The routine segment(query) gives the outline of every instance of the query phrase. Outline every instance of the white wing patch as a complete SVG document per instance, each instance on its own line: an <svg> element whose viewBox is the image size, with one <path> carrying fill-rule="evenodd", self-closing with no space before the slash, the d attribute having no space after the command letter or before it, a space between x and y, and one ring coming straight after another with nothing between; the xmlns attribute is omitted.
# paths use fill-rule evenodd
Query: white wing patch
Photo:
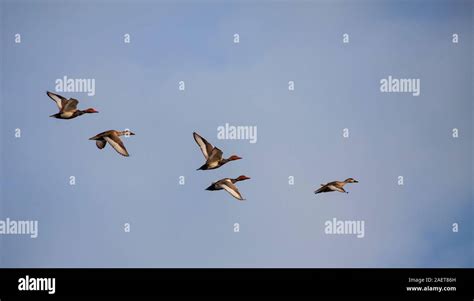
<svg viewBox="0 0 474 301"><path fill-rule="evenodd" d="M108 137L104 137L105 140L120 154L124 156L129 156L129 155L126 149L125 149L121 146L115 141L112 138Z"/></svg>
<svg viewBox="0 0 474 301"><path fill-rule="evenodd" d="M62 98L55 94L50 92L47 92L47 95L54 101L55 101L60 111L62 108Z"/></svg>
<svg viewBox="0 0 474 301"><path fill-rule="evenodd" d="M221 187L227 191L229 193L235 198L239 200L244 200L237 188L237 187L230 182L226 181L226 182L221 184Z"/></svg>
<svg viewBox="0 0 474 301"><path fill-rule="evenodd" d="M208 159L210 154L208 154L207 147L206 143L203 141L202 137L195 133L194 132L194 136L195 140L198 144L206 160Z"/></svg>

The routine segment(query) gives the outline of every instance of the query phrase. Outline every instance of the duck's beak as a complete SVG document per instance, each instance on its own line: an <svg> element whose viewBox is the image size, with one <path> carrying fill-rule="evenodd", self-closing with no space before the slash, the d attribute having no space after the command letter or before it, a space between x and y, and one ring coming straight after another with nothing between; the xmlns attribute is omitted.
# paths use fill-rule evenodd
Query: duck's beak
<svg viewBox="0 0 474 301"><path fill-rule="evenodd" d="M355 180L354 179L353 183L359 183L359 181Z"/></svg>
<svg viewBox="0 0 474 301"><path fill-rule="evenodd" d="M135 135L135 133L131 132L130 131L130 135Z"/></svg>
<svg viewBox="0 0 474 301"><path fill-rule="evenodd" d="M212 185L208 187L204 190L206 190L211 191L212 189Z"/></svg>

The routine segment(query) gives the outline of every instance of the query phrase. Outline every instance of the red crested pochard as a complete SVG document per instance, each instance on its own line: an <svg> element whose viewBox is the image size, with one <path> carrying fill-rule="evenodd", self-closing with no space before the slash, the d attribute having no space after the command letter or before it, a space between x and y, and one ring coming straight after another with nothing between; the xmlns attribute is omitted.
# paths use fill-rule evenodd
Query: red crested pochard
<svg viewBox="0 0 474 301"><path fill-rule="evenodd" d="M130 130L120 131L113 130L109 130L96 135L96 136L89 138L89 140L95 140L98 148L102 149L106 146L107 142L120 154L127 157L129 156L129 154L120 138L120 136L126 135L124 136L136 135L132 132Z"/></svg>
<svg viewBox="0 0 474 301"><path fill-rule="evenodd" d="M216 169L230 161L242 159L240 156L233 155L226 159L222 157L223 153L219 148L215 147L202 137L194 131L193 136L196 142L200 148L206 160L206 163L196 170L205 170Z"/></svg>
<svg viewBox="0 0 474 301"><path fill-rule="evenodd" d="M49 116L54 118L63 119L72 119L87 113L99 113L93 108L89 108L85 110L81 110L77 109L78 100L73 98L67 99L60 95L47 91L47 95L56 103L59 109L59 113Z"/></svg>
<svg viewBox="0 0 474 301"><path fill-rule="evenodd" d="M337 191L343 193L349 193L343 189L344 185L348 183L358 183L358 181L352 178L349 178L343 181L336 181L330 182L326 184L321 184L321 187L314 192L315 194L328 192Z"/></svg>
<svg viewBox="0 0 474 301"><path fill-rule="evenodd" d="M212 191L225 189L223 190L225 190L235 198L239 200L244 200L238 189L234 184L239 181L243 181L249 179L251 179L250 178L244 175L242 175L237 178L233 179L229 178L225 178L215 182L210 185L206 190Z"/></svg>

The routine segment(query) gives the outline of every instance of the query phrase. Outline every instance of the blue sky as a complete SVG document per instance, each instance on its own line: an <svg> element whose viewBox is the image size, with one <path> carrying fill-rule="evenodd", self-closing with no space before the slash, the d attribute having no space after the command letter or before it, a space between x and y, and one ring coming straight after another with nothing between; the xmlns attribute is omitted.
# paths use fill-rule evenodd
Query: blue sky
<svg viewBox="0 0 474 301"><path fill-rule="evenodd" d="M39 237L0 236L0 265L8 267L473 267L472 113L472 2L466 1L298 1L294 2L140 1L3 1L0 6L2 17L1 187L0 218L39 220ZM93 107L101 112L68 121L49 118L57 109L44 92L55 89L55 80L66 75L71 78L94 78L97 92L92 98L84 93L62 93L80 100L79 108ZM244 158L213 171L197 172L204 159L191 135L195 130L228 154L237 154ZM130 128L137 135L124 140L131 157L123 158L108 147L100 152L88 138L104 130ZM333 218L365 220L365 237L361 240L350 235L332 236L324 234L324 222ZM421 95L379 93L379 81L389 76L421 79ZM209 192L204 190L212 181L244 174L253 179L238 184L247 201L240 203L224 192ZM217 127L225 124L258 126L258 142L217 139ZM312 194L320 183L353 177L361 182L348 187L349 193ZM342 45L342 33L350 33L350 44ZM15 32L22 34L22 44L13 44ZM452 33L459 33L460 44L451 44ZM350 128L350 139L342 139L342 128ZM288 92L288 80L295 80L296 91ZM461 137L452 139L451 130L458 127ZM14 128L22 129L22 139L14 138ZM123 233L123 223L131 223L131 233ZM131 44L123 44L124 33L131 34ZM399 174L405 177L405 186L396 185ZM233 33L240 33L240 44L233 44ZM184 92L177 90L181 79L187 84ZM186 176L186 185L178 185L178 176ZM459 233L451 232L453 222L459 223ZM76 186L69 186L69 176L76 176ZM288 176L295 176L295 186L288 186ZM233 233L233 223L240 223L240 233Z"/></svg>

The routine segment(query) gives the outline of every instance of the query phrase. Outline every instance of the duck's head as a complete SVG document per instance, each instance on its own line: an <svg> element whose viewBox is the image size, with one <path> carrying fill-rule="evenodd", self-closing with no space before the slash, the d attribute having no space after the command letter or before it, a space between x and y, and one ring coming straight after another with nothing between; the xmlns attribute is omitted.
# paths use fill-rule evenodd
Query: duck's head
<svg viewBox="0 0 474 301"><path fill-rule="evenodd" d="M86 113L99 113L99 111L98 111L93 108L89 108L83 111Z"/></svg>
<svg viewBox="0 0 474 301"><path fill-rule="evenodd" d="M244 175L242 175L238 177L234 180L239 181L241 181L250 179L251 178Z"/></svg>
<svg viewBox="0 0 474 301"><path fill-rule="evenodd" d="M352 178L349 178L344 181L346 183L358 183L358 181Z"/></svg>
<svg viewBox="0 0 474 301"><path fill-rule="evenodd" d="M231 161L238 160L242 159L242 158L236 155L233 155L229 157L228 160Z"/></svg>
<svg viewBox="0 0 474 301"><path fill-rule="evenodd" d="M127 137L131 135L135 135L136 134L132 132L128 129L127 129L123 131L122 130L121 134Z"/></svg>

